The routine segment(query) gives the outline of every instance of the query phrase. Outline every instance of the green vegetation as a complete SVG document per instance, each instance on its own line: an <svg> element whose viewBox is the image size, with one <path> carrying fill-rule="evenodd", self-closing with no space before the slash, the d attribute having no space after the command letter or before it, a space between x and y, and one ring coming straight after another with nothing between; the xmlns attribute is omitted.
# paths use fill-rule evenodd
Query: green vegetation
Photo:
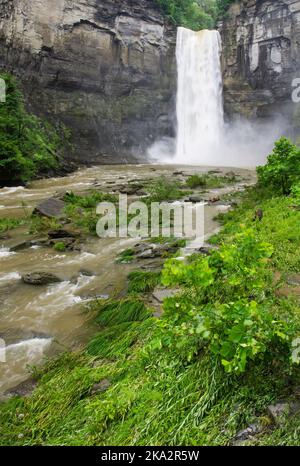
<svg viewBox="0 0 300 466"><path fill-rule="evenodd" d="M23 219L11 218L0 218L0 233L3 233L18 227L22 225L24 222L24 220Z"/></svg>
<svg viewBox="0 0 300 466"><path fill-rule="evenodd" d="M291 344L290 335L295 336L294 329L288 327L287 322L283 321L280 314L276 316L274 294L272 290L272 276L267 260L273 255L273 248L270 243L257 241L254 229L243 229L231 238L231 243L222 245L218 251L213 251L209 257L197 257L189 264L174 260L166 262L162 282L169 287L181 285L184 291L180 298L169 299L164 307L169 317L169 332L164 332L163 339L167 338L169 346L175 347L190 360L205 346L222 364L227 372L243 373L248 363L267 356L273 358L276 353L289 359ZM178 314L178 308L183 311Z"/></svg>
<svg viewBox="0 0 300 466"><path fill-rule="evenodd" d="M0 78L5 80L6 84L6 102L0 104L0 165L1 175L0 180L3 182L24 182L28 181L34 177L40 175L58 167L61 148L64 144L63 137L67 139L67 133L62 134L62 129L59 131L55 130L52 126L26 111L23 96L15 78L8 74L1 73Z"/></svg>
<svg viewBox="0 0 300 466"><path fill-rule="evenodd" d="M95 320L101 327L105 327L109 326L116 325L127 322L142 321L149 317L151 315L142 301L136 298L127 298L119 301L111 300L102 302L100 301L93 304L91 308L92 311L97 313Z"/></svg>
<svg viewBox="0 0 300 466"><path fill-rule="evenodd" d="M133 261L135 258L135 253L134 249L130 248L126 249L127 250L122 251L118 258L116 260L117 263L122 264L127 264L133 262Z"/></svg>
<svg viewBox="0 0 300 466"><path fill-rule="evenodd" d="M62 242L58 242L56 243L55 243L53 247L55 251L60 252L64 252L66 249L66 245Z"/></svg>
<svg viewBox="0 0 300 466"><path fill-rule="evenodd" d="M300 149L286 138L282 137L275 143L275 147L272 153L268 158L268 163L264 166L257 168L258 178L259 184L266 189L268 187L279 194L287 195L291 193L292 188L294 184L299 183L300 175Z"/></svg>
<svg viewBox="0 0 300 466"><path fill-rule="evenodd" d="M104 202L117 203L117 196L97 191L92 191L91 193L83 195L77 195L72 192L68 193L64 196L64 200L67 204L65 210L66 215L72 222L75 226L80 228L84 231L96 235L96 226L98 221L100 217L96 214L96 208L99 203Z"/></svg>
<svg viewBox="0 0 300 466"><path fill-rule="evenodd" d="M174 24L195 30L208 29L212 29L215 25L217 19L224 14L230 5L235 0L156 0L156 3L160 6L167 16Z"/></svg>
<svg viewBox="0 0 300 466"><path fill-rule="evenodd" d="M223 176L217 176L212 174L208 174L198 175L196 174L189 176L186 183L189 188L193 189L198 188L208 189L221 188L227 185L233 184L238 182L238 177L234 173Z"/></svg>
<svg viewBox="0 0 300 466"><path fill-rule="evenodd" d="M160 176L147 186L147 190L150 196L147 200L149 202L155 202L172 201L180 199L186 196L190 192L182 190L182 186L178 181L171 180L164 176Z"/></svg>
<svg viewBox="0 0 300 466"><path fill-rule="evenodd" d="M134 271L129 274L128 278L129 282L128 291L129 294L148 293L154 290L156 286L160 285L161 279L161 272L155 271L157 272L151 271Z"/></svg>

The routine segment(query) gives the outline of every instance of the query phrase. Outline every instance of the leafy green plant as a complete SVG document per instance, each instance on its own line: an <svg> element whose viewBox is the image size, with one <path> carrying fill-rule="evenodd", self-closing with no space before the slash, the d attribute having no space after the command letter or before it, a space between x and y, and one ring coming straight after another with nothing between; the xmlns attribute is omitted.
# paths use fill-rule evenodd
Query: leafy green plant
<svg viewBox="0 0 300 466"><path fill-rule="evenodd" d="M220 251L213 251L209 257L195 259L188 264L175 260L167 261L163 273L163 283L168 286L181 285L185 291L177 297L167 300L165 306L165 317L168 321L164 333L163 340L167 341L167 345L175 345L181 353L189 360L206 346L221 361L227 372L242 373L249 362L265 355L274 348L285 347L282 351L288 360L290 337L287 323L280 319L276 319L272 313L272 301L269 297L272 285L270 273L267 268L267 262L274 250L270 244L257 241L253 231L248 229L236 235L233 244L221 246Z"/></svg>
<svg viewBox="0 0 300 466"><path fill-rule="evenodd" d="M267 188L271 187L277 194L290 195L292 187L300 178L300 151L291 141L284 137L281 137L275 144L274 151L269 155L266 166L257 167L258 180L260 185Z"/></svg>

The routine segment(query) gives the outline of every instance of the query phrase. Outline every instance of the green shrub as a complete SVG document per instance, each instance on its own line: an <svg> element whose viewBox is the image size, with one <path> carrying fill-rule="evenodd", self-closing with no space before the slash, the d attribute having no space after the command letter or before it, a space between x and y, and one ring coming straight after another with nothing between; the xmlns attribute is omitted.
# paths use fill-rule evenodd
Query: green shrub
<svg viewBox="0 0 300 466"><path fill-rule="evenodd" d="M208 29L212 29L215 25L218 18L225 14L226 11L230 5L234 0L155 0L156 2L162 9L170 21L179 26L181 26L195 30Z"/></svg>
<svg viewBox="0 0 300 466"><path fill-rule="evenodd" d="M186 183L188 187L192 189L199 188L212 189L217 188L221 188L227 185L233 184L238 181L238 178L234 173L222 176L217 176L209 173L207 174L198 175L196 174L192 175L188 178Z"/></svg>
<svg viewBox="0 0 300 466"><path fill-rule="evenodd" d="M66 247L64 243L62 242L57 242L53 247L55 251L62 252L64 252L66 249Z"/></svg>
<svg viewBox="0 0 300 466"><path fill-rule="evenodd" d="M58 166L58 155L62 146L62 139L50 124L45 122L26 111L23 96L18 86L16 79L9 74L1 73L0 77L6 81L6 102L0 103L0 169L1 173L0 177L3 182L25 182L37 175L45 172Z"/></svg>
<svg viewBox="0 0 300 466"><path fill-rule="evenodd" d="M291 141L284 137L281 137L275 144L274 151L269 155L266 166L257 167L258 180L260 185L266 188L270 188L279 194L288 195L291 193L292 187L300 178L300 151Z"/></svg>
<svg viewBox="0 0 300 466"><path fill-rule="evenodd" d="M274 303L271 298L272 280L267 265L273 250L271 245L257 240L253 231L248 229L236 235L231 244L221 246L220 251L213 251L209 257L195 259L190 263L173 260L166 262L163 274L163 283L168 286L181 285L185 291L179 296L166 300L162 341L166 341L168 346L175 346L182 355L189 361L205 347L219 359L227 372L240 373L244 372L249 362L266 355L280 353L288 360L290 353L290 343L294 330L292 325L288 326L286 322L275 316L272 311Z"/></svg>

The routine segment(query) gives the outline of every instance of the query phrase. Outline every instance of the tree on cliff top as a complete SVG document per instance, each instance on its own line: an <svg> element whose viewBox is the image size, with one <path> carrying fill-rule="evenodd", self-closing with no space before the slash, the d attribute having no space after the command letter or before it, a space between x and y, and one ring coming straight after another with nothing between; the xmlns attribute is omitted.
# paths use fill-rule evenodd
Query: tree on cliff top
<svg viewBox="0 0 300 466"><path fill-rule="evenodd" d="M215 26L216 20L227 10L229 6L234 0L156 0L156 2L163 10L169 19L176 25L186 27L194 30L211 29Z"/></svg>

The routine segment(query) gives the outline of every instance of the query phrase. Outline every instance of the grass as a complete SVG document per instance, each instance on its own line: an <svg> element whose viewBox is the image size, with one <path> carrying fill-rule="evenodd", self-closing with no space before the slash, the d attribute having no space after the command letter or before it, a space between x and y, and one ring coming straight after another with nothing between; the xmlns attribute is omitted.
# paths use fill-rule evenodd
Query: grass
<svg viewBox="0 0 300 466"><path fill-rule="evenodd" d="M140 294L148 293L152 291L160 284L161 278L161 272L147 271L132 271L128 276L129 283L128 290L128 294L135 294L142 293Z"/></svg>
<svg viewBox="0 0 300 466"><path fill-rule="evenodd" d="M3 219L0 219L0 233L4 233L10 230L12 230L19 227L23 225L25 221L24 219L5 218L1 218Z"/></svg>
<svg viewBox="0 0 300 466"><path fill-rule="evenodd" d="M135 253L134 249L130 248L126 249L127 250L122 251L118 258L116 259L116 263L121 264L127 264L133 262L133 261L135 257Z"/></svg>
<svg viewBox="0 0 300 466"><path fill-rule="evenodd" d="M98 314L95 320L100 326L104 327L130 322L138 321L142 321L149 317L151 314L144 304L140 299L134 298L128 298L118 301L112 300L101 302L102 301L97 302L92 305L92 310Z"/></svg>
<svg viewBox="0 0 300 466"><path fill-rule="evenodd" d="M152 202L173 201L178 200L191 193L188 191L184 190L182 184L176 181L169 179L165 176L161 176L155 180L147 186L147 190L149 194L148 202Z"/></svg>

